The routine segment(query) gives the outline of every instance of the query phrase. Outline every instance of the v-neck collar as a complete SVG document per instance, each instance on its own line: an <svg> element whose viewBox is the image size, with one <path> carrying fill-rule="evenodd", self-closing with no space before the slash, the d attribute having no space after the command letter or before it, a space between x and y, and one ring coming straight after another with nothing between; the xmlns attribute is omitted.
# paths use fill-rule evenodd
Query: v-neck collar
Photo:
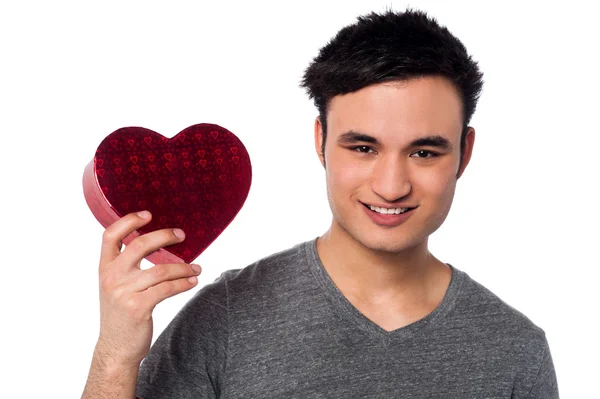
<svg viewBox="0 0 600 399"><path fill-rule="evenodd" d="M317 250L317 237L315 239L305 242L304 247L309 268L317 282L333 305L338 308L341 314L354 323L359 328L371 336L380 338L384 340L395 339L407 339L417 335L427 329L434 327L438 321L444 317L453 307L460 292L465 276L463 272L448 264L451 269L451 278L450 283L441 302L434 310L424 317L410 324L391 331L387 331L369 319L354 306L343 294L335 284L321 262Z"/></svg>

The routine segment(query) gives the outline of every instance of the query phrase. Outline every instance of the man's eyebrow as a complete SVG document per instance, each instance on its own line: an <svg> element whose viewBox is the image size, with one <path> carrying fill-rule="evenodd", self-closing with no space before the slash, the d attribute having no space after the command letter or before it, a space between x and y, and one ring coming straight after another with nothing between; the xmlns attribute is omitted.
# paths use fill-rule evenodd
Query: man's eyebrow
<svg viewBox="0 0 600 399"><path fill-rule="evenodd" d="M420 147L422 146L435 147L446 150L452 150L452 146L448 139L440 135L430 135L432 136L427 136L419 138L415 140L410 143L410 147Z"/></svg>
<svg viewBox="0 0 600 399"><path fill-rule="evenodd" d="M374 137L370 135L352 130L351 130L344 133L339 136L338 141L341 144L353 144L359 142L364 142L374 144L379 144L379 141Z"/></svg>

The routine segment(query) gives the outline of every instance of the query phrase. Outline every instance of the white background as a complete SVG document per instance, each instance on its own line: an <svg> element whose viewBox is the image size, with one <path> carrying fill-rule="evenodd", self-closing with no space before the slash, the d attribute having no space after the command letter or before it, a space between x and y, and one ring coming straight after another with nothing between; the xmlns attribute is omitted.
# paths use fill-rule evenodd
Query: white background
<svg viewBox="0 0 600 399"><path fill-rule="evenodd" d="M598 243L599 101L598 22L589 2L400 2L368 0L336 2L120 2L3 2L0 8L0 188L2 239L0 361L2 378L0 397L79 397L84 386L99 324L97 265L102 229L85 204L81 182L82 172L102 138L118 128L137 124L171 136L193 123L213 122L232 130L246 145L253 163L253 183L248 200L233 224L196 260L205 268L196 289L161 303L155 311L155 338L193 293L228 269L243 267L257 259L322 234L331 223L323 171L314 152L312 130L316 110L298 85L304 68L333 34L360 14L390 6L401 11L409 4L429 12L463 41L485 74L485 88L472 124L478 133L472 162L458 185L454 206L444 226L432 236L430 248L437 257L465 271L529 317L547 332L563 398L597 398L598 358Z"/></svg>

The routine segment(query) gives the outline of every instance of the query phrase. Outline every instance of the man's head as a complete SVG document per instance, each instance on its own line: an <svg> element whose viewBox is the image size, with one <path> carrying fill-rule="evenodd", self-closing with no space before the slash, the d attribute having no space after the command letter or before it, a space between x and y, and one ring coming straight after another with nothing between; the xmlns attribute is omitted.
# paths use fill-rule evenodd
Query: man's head
<svg viewBox="0 0 600 399"><path fill-rule="evenodd" d="M320 112L315 124L315 147L326 171L328 196L334 219L334 226L370 249L396 253L422 244L445 220L453 199L456 183L470 160L475 131L468 126L483 84L482 74L461 43L445 29L421 12L408 11L403 13L372 14L359 18L357 23L344 28L323 48L305 73L303 84ZM391 214L405 210L385 211L379 208L413 208L405 216Z"/></svg>

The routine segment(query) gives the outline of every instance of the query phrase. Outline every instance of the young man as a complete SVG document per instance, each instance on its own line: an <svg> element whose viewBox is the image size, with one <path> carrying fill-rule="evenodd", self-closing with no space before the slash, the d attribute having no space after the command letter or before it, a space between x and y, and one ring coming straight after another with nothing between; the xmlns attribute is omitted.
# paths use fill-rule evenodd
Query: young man
<svg viewBox="0 0 600 399"><path fill-rule="evenodd" d="M372 14L341 30L323 49L307 69L302 83L320 111L315 123L315 147L326 174L328 196L334 219L326 234L256 262L246 268L226 271L213 283L203 287L173 320L149 350L152 336L152 310L159 301L194 287L199 269L186 264L158 265L144 272L138 266L145 254L184 239L181 231L161 230L135 239L122 253L120 242L129 232L146 224L151 216L146 212L126 216L105 230L100 267L101 291L101 328L84 397L149 398L478 398L558 398L556 378L544 331L460 270L435 258L428 250L428 237L444 222L451 205L457 181L469 164L476 131L468 125L483 85L482 74L459 40L420 11Z"/></svg>

